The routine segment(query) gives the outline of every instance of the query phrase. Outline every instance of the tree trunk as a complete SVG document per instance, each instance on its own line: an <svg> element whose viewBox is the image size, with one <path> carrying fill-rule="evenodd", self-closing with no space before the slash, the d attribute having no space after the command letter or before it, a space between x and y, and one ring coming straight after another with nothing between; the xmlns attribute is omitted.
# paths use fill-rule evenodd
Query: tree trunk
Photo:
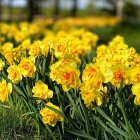
<svg viewBox="0 0 140 140"><path fill-rule="evenodd" d="M107 0L105 1L110 3L108 4L111 4L113 7L115 11L115 15L120 18L124 17L123 16L123 10L124 4L124 0Z"/></svg>
<svg viewBox="0 0 140 140"><path fill-rule="evenodd" d="M123 13L124 1L122 0L117 0L116 3L116 16L120 18L124 17L123 16Z"/></svg>
<svg viewBox="0 0 140 140"><path fill-rule="evenodd" d="M41 13L40 5L41 1L42 0L28 0L28 21L31 22L36 15L40 15Z"/></svg>
<svg viewBox="0 0 140 140"><path fill-rule="evenodd" d="M14 20L13 7L12 6L13 0L9 0L8 3L8 21L13 21Z"/></svg>
<svg viewBox="0 0 140 140"><path fill-rule="evenodd" d="M54 15L57 16L60 14L60 0L55 0L54 7Z"/></svg>
<svg viewBox="0 0 140 140"><path fill-rule="evenodd" d="M77 12L78 7L77 6L77 0L73 0L73 5L71 13L72 16L75 17Z"/></svg>
<svg viewBox="0 0 140 140"><path fill-rule="evenodd" d="M28 20L30 23L33 19L34 15L34 1L32 0L28 0Z"/></svg>
<svg viewBox="0 0 140 140"><path fill-rule="evenodd" d="M2 21L2 0L0 0L0 21Z"/></svg>

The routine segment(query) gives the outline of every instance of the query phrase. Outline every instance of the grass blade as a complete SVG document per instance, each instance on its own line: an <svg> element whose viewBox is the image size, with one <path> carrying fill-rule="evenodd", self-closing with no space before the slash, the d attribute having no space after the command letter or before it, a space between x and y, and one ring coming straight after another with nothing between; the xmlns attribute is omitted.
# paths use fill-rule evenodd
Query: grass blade
<svg viewBox="0 0 140 140"><path fill-rule="evenodd" d="M90 140L98 140L96 139L95 138L91 136L86 133L85 133L81 130L82 131L67 129L69 128L65 128L65 132L66 131L74 135L81 137L86 138Z"/></svg>

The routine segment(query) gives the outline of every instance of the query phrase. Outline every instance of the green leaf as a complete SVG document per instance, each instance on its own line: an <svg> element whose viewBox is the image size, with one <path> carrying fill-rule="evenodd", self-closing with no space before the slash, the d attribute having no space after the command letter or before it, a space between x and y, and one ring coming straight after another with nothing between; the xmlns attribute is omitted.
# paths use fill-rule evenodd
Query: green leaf
<svg viewBox="0 0 140 140"><path fill-rule="evenodd" d="M100 118L95 116L96 115L93 115L95 120L100 124L103 128L115 138L115 134L114 136L112 129L108 128L108 127Z"/></svg>
<svg viewBox="0 0 140 140"><path fill-rule="evenodd" d="M29 99L38 100L45 101L47 100L37 97L32 97Z"/></svg>
<svg viewBox="0 0 140 140"><path fill-rule="evenodd" d="M26 98L24 94L18 86L14 85L13 86L15 91L20 95Z"/></svg>
<svg viewBox="0 0 140 140"><path fill-rule="evenodd" d="M106 132L104 132L104 136L105 140L108 140L108 136L107 136Z"/></svg>
<svg viewBox="0 0 140 140"><path fill-rule="evenodd" d="M126 139L128 137L127 133L126 133L121 129L119 127L115 126L110 123L107 124L114 130L120 134L118 135L121 135L125 137Z"/></svg>
<svg viewBox="0 0 140 140"><path fill-rule="evenodd" d="M60 111L50 106L46 105L47 108L62 116L65 117L65 115Z"/></svg>
<svg viewBox="0 0 140 140"><path fill-rule="evenodd" d="M132 133L134 137L134 139L137 139L138 140L140 137L138 139L138 135L135 133L135 131L130 123L129 122L129 126Z"/></svg>
<svg viewBox="0 0 140 140"><path fill-rule="evenodd" d="M46 66L46 62L47 62L45 57L43 58L42 71L42 76L44 77L45 76Z"/></svg>
<svg viewBox="0 0 140 140"><path fill-rule="evenodd" d="M98 140L96 139L95 138L91 136L86 133L85 133L81 130L82 131L67 129L69 128L65 128L65 132L66 131L74 135L81 137L86 138L90 140Z"/></svg>
<svg viewBox="0 0 140 140"><path fill-rule="evenodd" d="M32 97L32 91L27 77L26 79L26 87L28 94L28 96Z"/></svg>
<svg viewBox="0 0 140 140"><path fill-rule="evenodd" d="M116 125L110 118L101 108L97 107L96 108L96 109L98 112L99 113L107 120L113 125L116 126Z"/></svg>
<svg viewBox="0 0 140 140"><path fill-rule="evenodd" d="M126 125L122 122L119 120L118 119L119 124L123 127L124 130L127 130Z"/></svg>
<svg viewBox="0 0 140 140"><path fill-rule="evenodd" d="M36 112L26 112L28 113L24 113L21 117L21 118L34 114Z"/></svg>
<svg viewBox="0 0 140 140"><path fill-rule="evenodd" d="M2 104L0 104L1 107L7 108L11 108L11 106Z"/></svg>

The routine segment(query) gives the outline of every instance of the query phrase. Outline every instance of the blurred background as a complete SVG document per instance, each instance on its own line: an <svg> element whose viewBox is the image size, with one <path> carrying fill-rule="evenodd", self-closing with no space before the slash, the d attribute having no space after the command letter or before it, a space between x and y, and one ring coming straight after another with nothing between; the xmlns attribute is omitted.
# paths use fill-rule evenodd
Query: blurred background
<svg viewBox="0 0 140 140"><path fill-rule="evenodd" d="M135 47L139 52L140 50L140 16L140 0L0 0L0 21L6 21L7 23L12 22L28 21L31 22L35 19L43 18L48 19L52 18L56 20L65 19L69 17L70 18L71 17L75 19L84 19L88 17L93 20L94 23L98 18L110 19L108 18L110 17L114 17L120 21L115 24L106 24L103 26L96 26L90 27L90 31L91 31L99 35L100 39L100 43L106 43L110 40L116 35L122 35L125 39L126 43L130 46ZM98 23L103 21L102 20L98 20ZM75 22L71 23L72 24Z"/></svg>

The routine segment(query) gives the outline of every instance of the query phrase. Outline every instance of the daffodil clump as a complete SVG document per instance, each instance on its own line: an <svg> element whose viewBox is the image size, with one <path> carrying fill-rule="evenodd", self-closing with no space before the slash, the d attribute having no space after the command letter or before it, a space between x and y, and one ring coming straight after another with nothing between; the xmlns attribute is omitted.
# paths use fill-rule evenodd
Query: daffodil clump
<svg viewBox="0 0 140 140"><path fill-rule="evenodd" d="M19 43L19 42L23 41L28 38L33 37L36 39L44 34L48 33L50 37L50 34L54 34L57 31L66 31L66 33L69 31L74 30L80 27L80 28L89 29L100 27L109 26L114 26L120 23L120 19L115 17L96 17L98 16L94 17L70 18L60 19L56 20L52 18L43 19L35 20L31 23L25 22L20 22L19 24L15 23L3 23L5 22L0 23L1 30L0 43L1 44L7 41L7 39L11 41L15 40L15 42ZM46 29L46 27L51 27L51 30Z"/></svg>
<svg viewBox="0 0 140 140"><path fill-rule="evenodd" d="M95 27L113 26L119 23L120 21L121 20L115 17L96 17L98 16L94 17L70 18L60 19L56 21L55 19L51 18L37 20L33 20L35 21L31 23L25 22L21 22L20 24L12 23L7 23L9 24L2 22L1 24L0 22L1 32L2 35L6 35L6 38L4 36L1 36L0 38L0 42L5 42L6 39L7 38L10 39L16 38L14 39L18 42L22 41L27 38L33 35L38 36L42 33L46 32L46 27L48 26L52 26L54 30L63 30L68 31L74 28L80 27L89 29Z"/></svg>
<svg viewBox="0 0 140 140"><path fill-rule="evenodd" d="M82 83L80 88L81 92L80 91L81 95L81 96L84 101L85 105L90 108L94 109L94 108L96 105L101 106L103 101L102 98L103 97L102 92L104 91L106 94L107 90L106 92L106 87L103 87L103 82L109 82L112 77L112 72L107 70L107 68L104 72L100 69L102 69L99 65L92 63L89 64L87 64L84 71L83 72L82 79Z"/></svg>
<svg viewBox="0 0 140 140"><path fill-rule="evenodd" d="M105 67L108 69L110 69L113 75L109 82L110 82L119 89L121 81L123 81L123 85L132 85L132 92L135 96L134 102L136 105L140 105L140 101L139 98L140 94L139 90L140 76L140 55L136 52L134 48L129 48L127 44L125 44L123 37L117 36L110 42L108 46L102 45L97 48L97 57L92 60L97 62L95 63L99 63L103 70L104 66Z"/></svg>
<svg viewBox="0 0 140 140"><path fill-rule="evenodd" d="M83 22L81 19L72 20L72 19L56 23L51 29L45 27L53 24L53 20L41 22L28 23L10 24L0 23L0 26L2 26L0 42L0 100L3 102L9 102L9 96L13 96L16 94L23 98L24 101L30 110L35 115L34 117L45 125L49 125L55 127L58 121L63 121L65 112L72 112L71 118L74 118L75 109L69 109L70 106L74 107L79 105L79 102L84 105L87 110L94 110L98 107L103 107L106 100L109 95L108 90L115 88L117 92L121 88L130 87L130 95L131 93L135 96L134 103L136 105L140 105L140 57L134 48L129 48L122 37L118 36L113 39L108 45L104 45L96 46L98 39L97 35L85 29L69 28L70 27L63 24L67 22L71 24L75 22L76 26L82 26ZM89 62L86 57L97 48L95 57ZM86 26L90 26L93 24L90 18L89 18ZM72 101L73 96L76 96L76 101ZM58 26L66 27L68 29L62 29ZM99 26L104 26L101 21ZM107 25L109 23L104 19ZM72 98L68 96L72 94ZM62 109L65 105L66 109ZM65 99L66 96L69 100ZM83 114L82 110L80 115ZM111 24L114 24L113 20Z"/></svg>
<svg viewBox="0 0 140 140"><path fill-rule="evenodd" d="M39 23L33 24L25 23L21 23L17 26L16 24L9 25L1 22L1 26L3 26L2 35L7 40L13 40L18 43L15 43L11 41L1 41L0 50L1 55L0 64L1 77L3 77L0 94L0 99L3 103L9 101L9 96L17 93L18 94L26 99L28 105L29 101L31 106L32 104L39 113L44 124L47 124L51 126L55 126L58 121L62 121L65 117L46 107L49 106L60 112L62 111L60 109L54 101L55 97L54 89L50 83L56 82L57 84L62 86L62 90L65 92L69 92L71 89L75 89L79 90L81 86L81 78L80 80L81 72L79 66L81 65L81 61L80 57L82 57L93 49L95 48L98 36L84 29L73 29L68 31L62 30L56 32L46 29L44 24L41 30L37 27ZM30 38L34 35L34 39ZM42 39L39 38L43 35Z"/></svg>
<svg viewBox="0 0 140 140"><path fill-rule="evenodd" d="M5 23L0 23L1 30L1 34L2 34L0 41L1 40L0 42L5 42L7 38L8 39L11 40L15 39L16 42L20 42L33 35L37 35L36 36L40 33L41 33L42 28L38 28L38 25L34 23L30 24L32 23L29 24L28 22L22 22L18 24L14 23L9 24Z"/></svg>
<svg viewBox="0 0 140 140"><path fill-rule="evenodd" d="M52 65L51 64L50 70L51 68L50 78L54 81L55 81L59 84L61 84L64 91L67 91L71 89L72 88L79 88L81 83L80 78L80 71L78 70L76 61L70 56L66 57L65 57L61 59L57 62Z"/></svg>
<svg viewBox="0 0 140 140"><path fill-rule="evenodd" d="M69 30L70 28L77 27L83 27L89 29L98 28L96 27L112 26L117 25L120 21L120 19L115 17L108 17L104 16L100 17L97 16L93 17L85 17L79 18L81 17L73 18L70 17L68 18L58 20L54 26L54 27L57 31L58 29L61 30L59 29L65 30Z"/></svg>

